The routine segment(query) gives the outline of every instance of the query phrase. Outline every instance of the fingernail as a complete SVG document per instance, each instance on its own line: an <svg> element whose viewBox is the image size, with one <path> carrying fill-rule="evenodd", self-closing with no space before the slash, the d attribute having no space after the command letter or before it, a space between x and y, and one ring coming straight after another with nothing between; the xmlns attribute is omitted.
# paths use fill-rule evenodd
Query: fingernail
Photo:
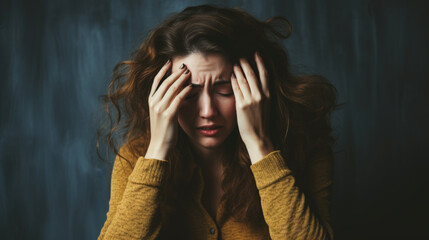
<svg viewBox="0 0 429 240"><path fill-rule="evenodd" d="M166 65L170 63L171 62L169 58L168 61L164 64Z"/></svg>
<svg viewBox="0 0 429 240"><path fill-rule="evenodd" d="M183 62L182 64L179 68L179 69L183 69L185 66L185 64Z"/></svg>
<svg viewBox="0 0 429 240"><path fill-rule="evenodd" d="M184 72L185 74L189 73L189 69L188 69Z"/></svg>

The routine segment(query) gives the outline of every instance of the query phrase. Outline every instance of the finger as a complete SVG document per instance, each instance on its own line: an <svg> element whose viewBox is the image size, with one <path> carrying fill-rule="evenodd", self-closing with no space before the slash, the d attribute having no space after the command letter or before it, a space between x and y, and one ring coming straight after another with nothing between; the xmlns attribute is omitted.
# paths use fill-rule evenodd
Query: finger
<svg viewBox="0 0 429 240"><path fill-rule="evenodd" d="M243 96L243 100L248 99L252 96L251 95L249 87L247 81L244 76L244 75L240 66L236 65L234 65L234 72L239 88L240 89Z"/></svg>
<svg viewBox="0 0 429 240"><path fill-rule="evenodd" d="M158 102L156 101L161 101L161 100L164 96L164 95L170 86L172 84L183 74L186 69L186 67L183 63L181 66L183 68L179 68L179 71L177 71L171 74L166 80L162 82L158 90L155 92L153 98L152 96L153 101Z"/></svg>
<svg viewBox="0 0 429 240"><path fill-rule="evenodd" d="M246 59L240 59L240 62L245 75L245 79L246 79L250 89L251 95L252 96L258 98L261 96L261 95L258 82L259 81L252 68Z"/></svg>
<svg viewBox="0 0 429 240"><path fill-rule="evenodd" d="M188 79L191 74L189 70L187 69L168 89L161 101L161 104L164 104L169 105L174 97L180 89L184 82Z"/></svg>
<svg viewBox="0 0 429 240"><path fill-rule="evenodd" d="M167 72L171 65L171 60L168 60L157 74L154 79L150 93L149 97L150 96L154 96L153 95L157 88L160 82Z"/></svg>
<svg viewBox="0 0 429 240"><path fill-rule="evenodd" d="M255 53L255 59L259 74L259 75L261 82L262 91L267 98L271 97L270 96L268 81L268 73L266 69L262 59L260 55L256 52Z"/></svg>
<svg viewBox="0 0 429 240"><path fill-rule="evenodd" d="M238 84L237 79L234 74L232 74L231 79L232 88L233 90L236 102L237 103L241 103L243 100L243 96Z"/></svg>
<svg viewBox="0 0 429 240"><path fill-rule="evenodd" d="M168 111L169 111L175 114L176 112L183 100L186 96L192 89L192 84L189 84L180 91L173 100L169 107L165 110Z"/></svg>

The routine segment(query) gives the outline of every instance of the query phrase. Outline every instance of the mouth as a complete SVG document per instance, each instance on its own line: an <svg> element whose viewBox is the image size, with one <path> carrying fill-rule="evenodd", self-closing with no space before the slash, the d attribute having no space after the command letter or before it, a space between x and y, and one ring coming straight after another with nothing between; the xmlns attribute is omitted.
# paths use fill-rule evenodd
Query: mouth
<svg viewBox="0 0 429 240"><path fill-rule="evenodd" d="M222 126L218 125L205 125L207 126L202 126L197 128L200 133L201 134L205 136L213 136L217 134Z"/></svg>
<svg viewBox="0 0 429 240"><path fill-rule="evenodd" d="M222 127L219 125L206 125L204 126L199 127L196 129L203 130L212 130L217 129Z"/></svg>

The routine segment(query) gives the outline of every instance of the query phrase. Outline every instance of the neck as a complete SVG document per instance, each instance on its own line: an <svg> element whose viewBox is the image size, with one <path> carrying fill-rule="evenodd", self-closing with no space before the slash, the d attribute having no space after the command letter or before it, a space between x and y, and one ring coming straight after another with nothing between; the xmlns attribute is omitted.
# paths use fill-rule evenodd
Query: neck
<svg viewBox="0 0 429 240"><path fill-rule="evenodd" d="M190 141L188 146L190 146L194 154L195 160L201 167L204 175L208 176L221 177L224 168L223 164L225 159L227 158L232 160L232 155L231 155L233 151L231 147L236 147L235 140L235 135L231 134L223 143L222 145L216 148L206 148L196 145Z"/></svg>
<svg viewBox="0 0 429 240"><path fill-rule="evenodd" d="M197 158L197 160L203 169L203 170L208 169L212 169L220 167L222 164L223 160L226 156L226 151L225 147L222 146L217 148L200 148L193 146L193 149Z"/></svg>

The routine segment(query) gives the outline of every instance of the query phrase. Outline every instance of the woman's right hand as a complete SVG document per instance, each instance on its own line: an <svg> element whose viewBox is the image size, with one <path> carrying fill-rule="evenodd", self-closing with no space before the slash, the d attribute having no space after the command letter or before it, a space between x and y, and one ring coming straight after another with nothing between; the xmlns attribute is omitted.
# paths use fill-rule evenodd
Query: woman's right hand
<svg viewBox="0 0 429 240"><path fill-rule="evenodd" d="M182 64L178 71L174 72L162 82L162 83L157 90L157 87L164 76L170 68L173 62L168 61L160 70L155 77L148 100L150 115L150 125L151 137L149 146L145 156L145 158L149 158L162 160L166 160L168 152L175 144L177 140L178 128L177 111L182 101L192 88L190 84L182 89L182 87L186 80L191 75L190 72L184 64Z"/></svg>

